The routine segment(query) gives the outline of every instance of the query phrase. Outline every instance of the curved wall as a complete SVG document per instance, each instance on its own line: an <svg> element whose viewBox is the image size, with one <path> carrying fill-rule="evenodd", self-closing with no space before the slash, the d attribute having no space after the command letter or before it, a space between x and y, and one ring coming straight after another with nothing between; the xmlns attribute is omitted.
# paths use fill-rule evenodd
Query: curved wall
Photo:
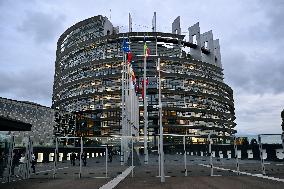
<svg viewBox="0 0 284 189"><path fill-rule="evenodd" d="M196 49L196 45L185 40L183 35L157 32L141 32L119 33L105 17L97 16L78 23L66 30L58 40L53 93L53 107L64 111L75 112L89 118L84 129L84 135L99 135L118 134L121 128L121 74L123 53L121 49L123 38L128 38L130 42L130 47L133 54L133 59L132 63L140 89L143 75L143 55L144 36L151 51L147 61L147 76L149 80L149 85L147 90L149 125L149 135L158 133L158 99L156 63L157 57L161 57L163 118L164 132L182 134L188 133L201 134L209 130L215 130L219 136L228 136L234 133L235 122L233 92L231 88L223 82L223 70L215 57L216 64L209 63L194 59L190 53L191 49ZM140 127L143 128L143 103L140 90ZM204 55L209 54L209 50L201 48ZM154 55L157 47L158 56Z"/></svg>

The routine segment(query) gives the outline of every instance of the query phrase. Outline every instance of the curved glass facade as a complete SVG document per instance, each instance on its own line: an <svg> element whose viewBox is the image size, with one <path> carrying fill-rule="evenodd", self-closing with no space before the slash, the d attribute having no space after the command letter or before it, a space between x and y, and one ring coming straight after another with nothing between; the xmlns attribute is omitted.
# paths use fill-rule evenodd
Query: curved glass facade
<svg viewBox="0 0 284 189"><path fill-rule="evenodd" d="M80 22L71 27L64 32L58 41L57 48L57 57L55 65L55 73L53 93L53 107L62 111L76 112L79 122L84 122L83 126L77 129L80 134L89 136L119 134L121 127L121 75L123 58L122 45L123 38L127 38L133 55L132 64L139 85L140 113L140 131L143 132L143 101L141 95L143 71L143 47L145 39L150 50L150 55L147 59L147 75L149 82L147 90L149 126L149 135L154 135L158 133L158 117L157 58L161 58L161 73L164 133L187 134L201 134L210 130L214 130L218 136L229 136L234 132L235 122L233 92L231 88L223 82L223 70L215 55L216 64L194 59L191 53L191 49L196 49L197 45L186 41L185 36L173 33L151 32L139 32L119 33L105 17L97 16ZM210 51L200 47L202 55L213 55Z"/></svg>

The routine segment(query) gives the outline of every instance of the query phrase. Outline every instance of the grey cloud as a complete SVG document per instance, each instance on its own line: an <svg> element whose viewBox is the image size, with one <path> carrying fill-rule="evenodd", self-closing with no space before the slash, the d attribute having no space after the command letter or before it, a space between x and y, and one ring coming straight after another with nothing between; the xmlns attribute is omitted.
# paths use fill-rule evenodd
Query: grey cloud
<svg viewBox="0 0 284 189"><path fill-rule="evenodd" d="M258 58L251 60L248 55L239 51L237 52L231 52L225 55L223 60L227 63L224 68L225 70L225 76L228 83L232 85L233 88L240 88L249 92L258 93L262 94L267 92L278 93L284 92L284 65L282 61L275 60L275 58L271 55L264 54L260 54Z"/></svg>
<svg viewBox="0 0 284 189"><path fill-rule="evenodd" d="M30 12L26 12L26 16L22 23L18 28L18 30L24 33L28 37L33 37L35 41L40 43L45 42L49 42L54 39L57 35L58 32L62 30L64 21L65 21L65 16L61 15L58 16L41 12L33 11L28 11Z"/></svg>
<svg viewBox="0 0 284 189"><path fill-rule="evenodd" d="M265 9L266 14L270 21L270 34L278 39L282 39L283 41L284 26L283 22L284 14L284 1L280 0L275 0L268 3L268 1L264 1L262 0L264 11Z"/></svg>
<svg viewBox="0 0 284 189"><path fill-rule="evenodd" d="M83 19L99 14L109 16L109 9L112 9L112 21L114 25L127 25L128 11L133 15L134 30L150 30L153 12L157 11L158 30L169 33L171 23L176 16L181 15L182 28L186 32L188 26L200 21L202 32L213 29L214 38L220 38L225 80L235 91L237 124L239 124L238 129L255 131L257 127L269 130L271 123L279 117L277 113L280 109L271 108L271 102L281 105L283 97L278 95L284 92L284 53L280 53L284 47L284 40L282 36L284 32L284 9L282 0L268 1L264 0L240 1L230 1L222 0L201 2L197 1L181 1L175 2L166 0L162 2L145 1L144 3L129 1L124 4L136 4L140 6L121 7L119 1L112 1L106 5L103 1L96 2L92 1L87 3L83 1L14 1L0 1L0 49L0 96L13 98L19 100L27 100L50 105L52 91L53 73L56 45L56 41L61 33L68 27ZM249 94L253 94L251 98L255 99L257 95L271 93L271 97L266 101L261 109L257 108L264 101L261 97L253 104L246 103L249 99L243 97ZM265 113L269 114L269 123L266 118L259 118ZM135 25L147 25L149 28L140 28ZM40 65L46 69L35 68ZM278 121L273 124L278 128ZM3 65L10 65L5 69ZM214 12L210 11L214 6ZM275 113L271 115L273 109Z"/></svg>
<svg viewBox="0 0 284 189"><path fill-rule="evenodd" d="M11 96L13 96L17 99L23 99L33 101L40 101L48 103L50 101L52 86L52 82L50 76L48 75L53 73L47 72L41 72L38 70L24 70L22 71L18 71L14 72L12 71L6 72L0 71L1 78L0 83L0 94L14 94Z"/></svg>
<svg viewBox="0 0 284 189"><path fill-rule="evenodd" d="M240 32L235 33L230 40L230 43L225 43L223 51L223 59L226 79L233 88L237 89L239 88L249 92L263 94L269 92L276 93L280 93L284 92L284 54L280 52L284 47L284 39L282 36L284 32L284 24L283 20L284 16L284 3L279 1L270 1L270 4L265 3L261 4L259 10L264 16L264 18L260 17L261 21L257 24Z"/></svg>

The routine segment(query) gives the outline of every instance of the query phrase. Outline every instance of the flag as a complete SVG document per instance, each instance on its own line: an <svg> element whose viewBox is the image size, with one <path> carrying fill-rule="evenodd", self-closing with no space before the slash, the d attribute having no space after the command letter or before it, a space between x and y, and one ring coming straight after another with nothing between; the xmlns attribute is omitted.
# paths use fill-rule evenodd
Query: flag
<svg viewBox="0 0 284 189"><path fill-rule="evenodd" d="M122 50L125 52L129 52L130 51L129 46L129 42L127 40L123 39L123 42L122 47L123 45Z"/></svg>
<svg viewBox="0 0 284 189"><path fill-rule="evenodd" d="M134 82L135 81L136 83L136 77L134 71L132 71L132 81Z"/></svg>
<svg viewBox="0 0 284 189"><path fill-rule="evenodd" d="M144 100L144 79L142 79L142 97ZM146 89L148 85L148 77L146 80Z"/></svg>
<svg viewBox="0 0 284 189"><path fill-rule="evenodd" d="M145 41L144 46L144 56L146 53L147 45Z"/></svg>
<svg viewBox="0 0 284 189"><path fill-rule="evenodd" d="M132 53L129 51L127 54L128 65L131 61L132 59Z"/></svg>
<svg viewBox="0 0 284 189"><path fill-rule="evenodd" d="M145 40L144 47L144 56L146 57L150 55L150 50L147 45L147 44Z"/></svg>
<svg viewBox="0 0 284 189"><path fill-rule="evenodd" d="M144 56L147 56L147 47L148 49L147 44L145 40L144 47Z"/></svg>
<svg viewBox="0 0 284 189"><path fill-rule="evenodd" d="M147 48L146 51L148 57L150 54L150 48Z"/></svg>

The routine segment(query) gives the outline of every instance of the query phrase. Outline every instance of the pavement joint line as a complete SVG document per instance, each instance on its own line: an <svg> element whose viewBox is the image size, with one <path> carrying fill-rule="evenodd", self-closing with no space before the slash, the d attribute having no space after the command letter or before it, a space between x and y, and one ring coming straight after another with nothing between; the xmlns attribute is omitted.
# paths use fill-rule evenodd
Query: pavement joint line
<svg viewBox="0 0 284 189"><path fill-rule="evenodd" d="M120 182L126 178L134 168L136 166L131 166L129 167L119 175L115 178L110 181L98 189L112 189L120 183L118 182Z"/></svg>
<svg viewBox="0 0 284 189"><path fill-rule="evenodd" d="M240 174L242 174L256 177L261 178L272 180L282 182L284 182L284 179L277 178L264 175L260 174L253 174L245 172L239 171ZM223 168L213 166L213 168L221 170L229 170L236 173L238 172L235 170L234 170ZM210 167L210 165L200 164L199 164L200 166L209 167Z"/></svg>
<svg viewBox="0 0 284 189"><path fill-rule="evenodd" d="M30 174L32 175L40 173L50 172L54 170L52 169L49 170L39 171L35 173ZM59 170L65 169L70 167L64 167L62 168L56 168Z"/></svg>
<svg viewBox="0 0 284 189"><path fill-rule="evenodd" d="M111 178L109 177L91 177L94 178Z"/></svg>
<svg viewBox="0 0 284 189"><path fill-rule="evenodd" d="M36 173L32 173L31 175L34 175L40 173L54 171L52 170L47 170L45 171L40 171ZM10 181L14 182L23 180L25 179L18 178L20 179L14 179ZM63 169L68 168L70 167L65 167L61 168L57 168L59 169ZM7 181L5 182L6 181L0 183L6 184L4 183L9 183Z"/></svg>

